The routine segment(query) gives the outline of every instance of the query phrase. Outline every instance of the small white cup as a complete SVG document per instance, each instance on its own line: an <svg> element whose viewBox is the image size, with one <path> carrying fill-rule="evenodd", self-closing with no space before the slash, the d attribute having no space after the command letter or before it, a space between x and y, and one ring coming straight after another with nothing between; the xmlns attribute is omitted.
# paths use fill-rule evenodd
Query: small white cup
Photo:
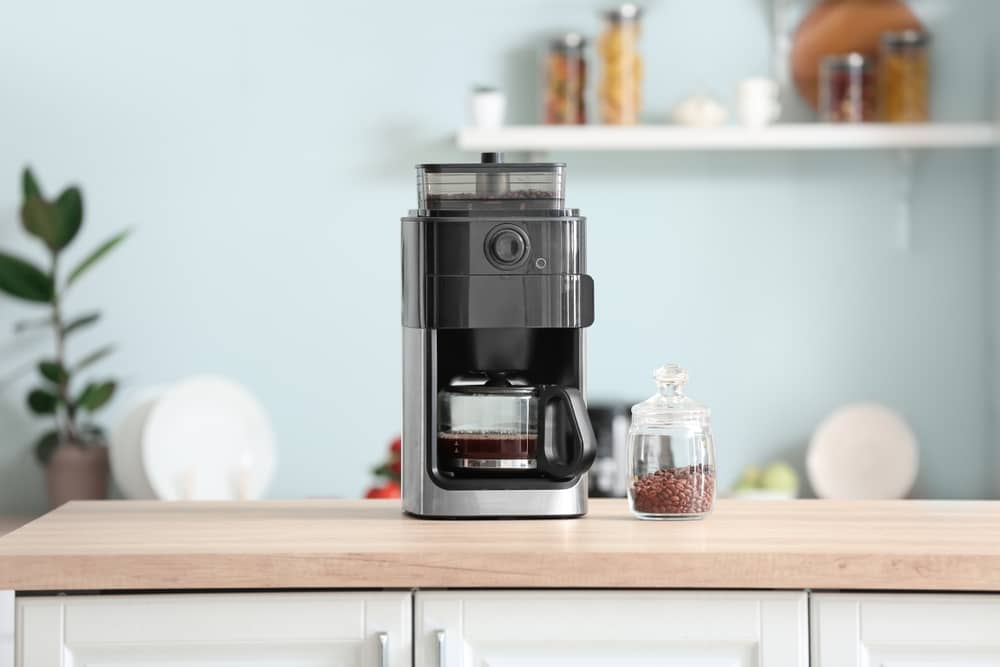
<svg viewBox="0 0 1000 667"><path fill-rule="evenodd" d="M744 80L739 84L737 98L738 115L742 124L747 127L756 128L764 127L774 122L779 118L781 109L779 98L780 87L776 81L761 77L754 77Z"/></svg>
<svg viewBox="0 0 1000 667"><path fill-rule="evenodd" d="M482 129L495 129L503 126L506 107L506 97L501 91L493 89L474 90L470 97L470 108L473 126Z"/></svg>

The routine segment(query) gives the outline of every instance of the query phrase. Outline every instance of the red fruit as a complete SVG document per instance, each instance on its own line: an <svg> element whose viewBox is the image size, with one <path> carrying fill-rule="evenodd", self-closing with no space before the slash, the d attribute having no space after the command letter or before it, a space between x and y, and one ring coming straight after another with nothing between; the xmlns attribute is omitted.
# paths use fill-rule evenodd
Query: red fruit
<svg viewBox="0 0 1000 667"><path fill-rule="evenodd" d="M398 460L391 462L388 465L391 471L397 476L401 474L401 462Z"/></svg>
<svg viewBox="0 0 1000 667"><path fill-rule="evenodd" d="M396 481L390 481L381 487L374 487L368 490L365 495L366 498L377 499L382 499L401 498L401 487Z"/></svg>
<svg viewBox="0 0 1000 667"><path fill-rule="evenodd" d="M390 452L398 454L401 450L401 437L396 437L392 442L390 446Z"/></svg>

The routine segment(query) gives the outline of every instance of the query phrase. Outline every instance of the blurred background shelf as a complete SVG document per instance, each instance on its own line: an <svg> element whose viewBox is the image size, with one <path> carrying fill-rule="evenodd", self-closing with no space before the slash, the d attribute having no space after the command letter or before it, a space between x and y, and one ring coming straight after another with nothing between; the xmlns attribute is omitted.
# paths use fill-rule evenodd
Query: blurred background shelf
<svg viewBox="0 0 1000 667"><path fill-rule="evenodd" d="M978 123L825 125L814 123L776 125L760 129L726 126L715 128L695 128L671 126L558 126L532 125L510 126L494 129L464 128L459 131L457 141L459 149L470 151L515 151L542 152L554 150L605 151L751 151L776 150L931 149L990 148L1000 145L1000 129L995 123Z"/></svg>

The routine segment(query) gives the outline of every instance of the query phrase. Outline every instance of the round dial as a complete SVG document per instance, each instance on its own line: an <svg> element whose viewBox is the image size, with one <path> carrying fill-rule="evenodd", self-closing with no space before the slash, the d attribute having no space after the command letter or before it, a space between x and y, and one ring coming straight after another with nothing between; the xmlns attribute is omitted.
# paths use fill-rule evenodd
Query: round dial
<svg viewBox="0 0 1000 667"><path fill-rule="evenodd" d="M507 226L493 230L487 239L486 248L489 260L503 269L515 266L524 260L528 252L529 245L528 240L523 231L515 227Z"/></svg>

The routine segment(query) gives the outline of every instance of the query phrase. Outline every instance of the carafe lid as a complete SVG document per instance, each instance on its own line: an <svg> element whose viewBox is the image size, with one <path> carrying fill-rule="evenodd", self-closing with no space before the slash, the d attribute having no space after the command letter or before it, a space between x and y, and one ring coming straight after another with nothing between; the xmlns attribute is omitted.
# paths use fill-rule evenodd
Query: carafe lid
<svg viewBox="0 0 1000 667"><path fill-rule="evenodd" d="M523 396L532 396L537 392L537 388L527 384L517 378L512 378L506 372L494 371L479 374L474 379L468 376L463 377L461 381L453 383L446 389L442 391L443 394L480 395L516 397Z"/></svg>
<svg viewBox="0 0 1000 667"><path fill-rule="evenodd" d="M666 426L678 424L708 424L710 416L709 408L685 395L684 388L688 380L688 372L675 363L670 363L655 369L654 376L658 389L657 394L644 401L633 406L632 411L634 425L653 425Z"/></svg>

